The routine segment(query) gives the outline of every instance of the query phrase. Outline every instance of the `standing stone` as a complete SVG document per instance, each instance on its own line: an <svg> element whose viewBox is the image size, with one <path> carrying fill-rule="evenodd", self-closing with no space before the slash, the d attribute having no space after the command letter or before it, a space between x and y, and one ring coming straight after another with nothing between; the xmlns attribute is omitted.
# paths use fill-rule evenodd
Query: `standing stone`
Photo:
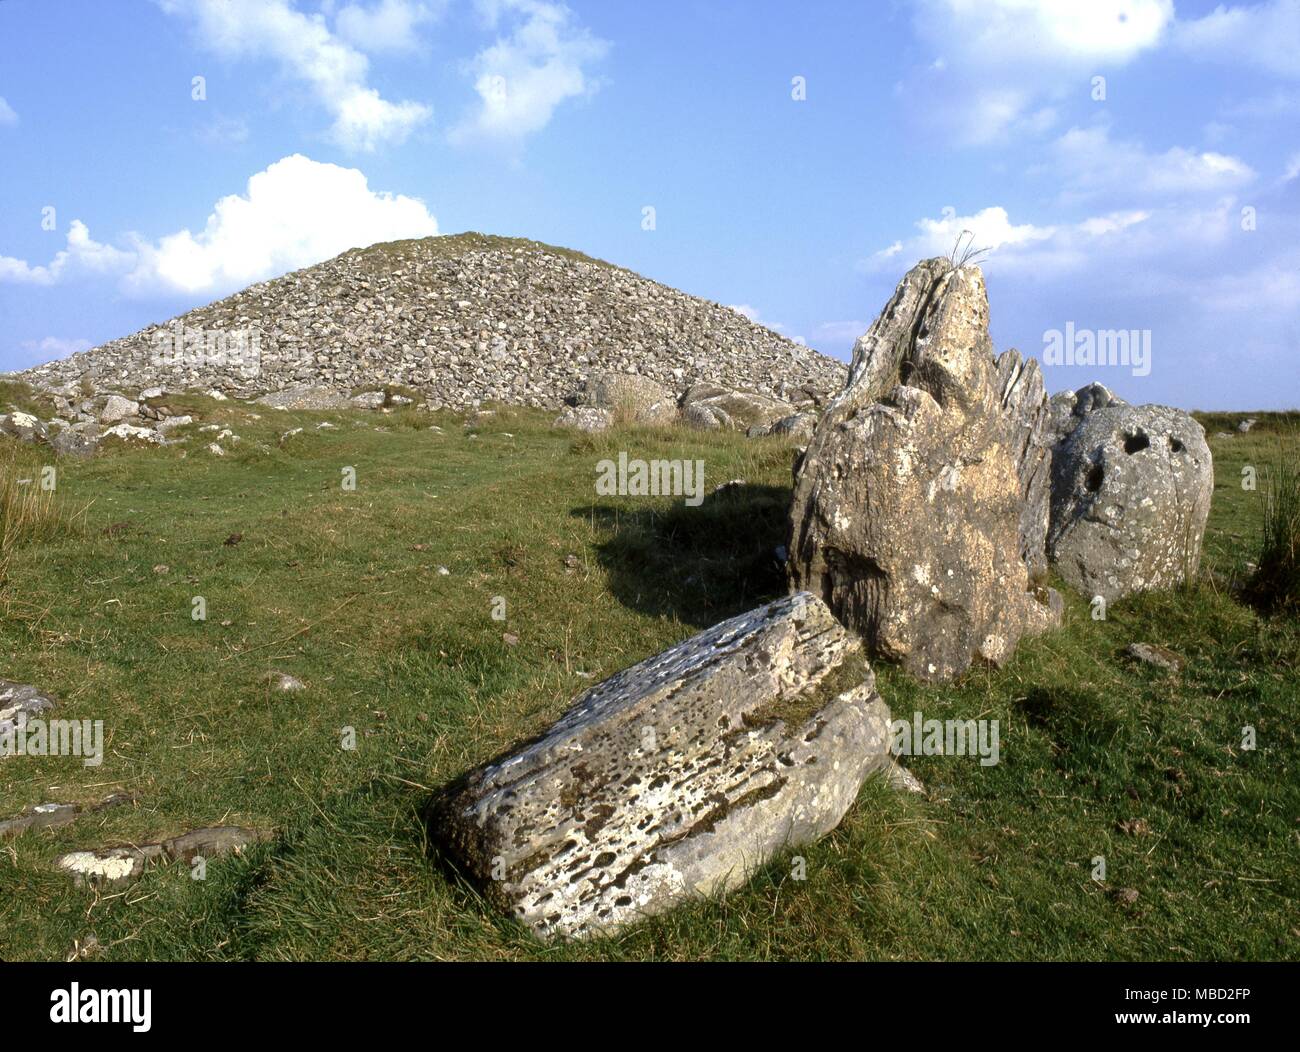
<svg viewBox="0 0 1300 1052"><path fill-rule="evenodd" d="M1100 595L1109 602L1138 591L1172 587L1196 573L1214 485L1212 456L1200 424L1181 410L1156 405L1134 406L1111 404L1088 412L1075 429L1054 452L1048 553L1064 581L1087 597Z"/></svg>
<svg viewBox="0 0 1300 1052"><path fill-rule="evenodd" d="M999 665L1007 659L1024 633L1045 629L1059 621L1059 596L1032 594L1022 547L1021 464L1026 424L1010 425L1001 405L1005 393L1012 406L1020 404L1010 359L1003 391L988 332L988 304L982 275L976 266L955 268L945 259L922 261L905 276L881 314L855 346L848 384L825 411L797 471L791 512L788 572L792 589L806 589L823 598L843 623L861 634L876 654L898 661L919 678L942 681L966 671L975 656ZM1028 404L1033 383L1026 381L1024 400Z"/></svg>
<svg viewBox="0 0 1300 1052"><path fill-rule="evenodd" d="M1018 351L1011 349L997 358L997 378L1001 407L1016 460L1021 502L1019 527L1020 553L1033 583L1041 583L1047 576L1046 537L1049 523L1051 464L1050 433L1050 411L1043 377L1036 359L1022 359Z"/></svg>
<svg viewBox="0 0 1300 1052"><path fill-rule="evenodd" d="M610 931L693 897L717 895L738 885L778 851L813 841L838 825L869 772L890 769L888 710L875 691L871 671L857 672L857 685L827 701L813 690L832 672L853 672L844 659L861 648L820 601L804 592L735 617L617 674L579 696L558 723L519 751L472 771L435 798L427 814L433 840L500 907L510 911L540 937L579 938ZM807 711L793 729L785 719Z"/></svg>

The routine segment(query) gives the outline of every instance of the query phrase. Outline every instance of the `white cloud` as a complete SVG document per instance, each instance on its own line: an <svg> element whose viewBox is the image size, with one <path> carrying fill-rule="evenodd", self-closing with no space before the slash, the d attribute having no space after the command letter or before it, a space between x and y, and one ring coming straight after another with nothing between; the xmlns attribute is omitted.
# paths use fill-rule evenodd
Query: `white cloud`
<svg viewBox="0 0 1300 1052"><path fill-rule="evenodd" d="M203 230L196 234L186 229L153 242L137 244L138 261L125 283L128 291L139 296L160 291L193 293L229 291L320 262L349 249L379 242L437 234L437 222L420 199L370 191L365 175L360 170L315 162L302 155L291 155L251 177L244 195L230 195L217 202Z"/></svg>
<svg viewBox="0 0 1300 1052"><path fill-rule="evenodd" d="M430 107L412 101L392 103L367 84L369 65L367 57L350 44L331 33L321 14L307 15L295 9L291 0L156 0L166 13L186 15L194 22L197 39L216 54L226 59L255 58L275 60L287 74L306 83L334 118L331 134L336 143L347 149L369 151L382 144L403 142L414 128L431 116Z"/></svg>
<svg viewBox="0 0 1300 1052"><path fill-rule="evenodd" d="M1063 186L1070 193L1089 194L1101 191L1160 194L1224 191L1242 187L1253 181L1257 175L1244 161L1230 155L1211 151L1197 151L1175 146L1161 153L1151 152L1139 142L1128 140L1113 140L1105 124L1087 128L1073 128L1057 139L1051 152Z"/></svg>
<svg viewBox="0 0 1300 1052"><path fill-rule="evenodd" d="M921 259L950 255L964 232L969 231L971 236L963 238L963 243L990 252L1005 246L1048 239L1054 234L1054 228L1012 223L1005 208L998 206L991 206L971 215L959 216L950 208L939 219L921 218L915 225L919 233L906 241L897 241L874 254L865 264L868 270L896 269L899 264L894 259L902 255L902 263L909 266Z"/></svg>
<svg viewBox="0 0 1300 1052"><path fill-rule="evenodd" d="M0 255L0 282L49 286L69 277L118 273L129 267L133 258L132 254L92 240L86 225L79 220L74 220L70 225L66 240L66 247L57 253L48 265L32 265L23 260Z"/></svg>
<svg viewBox="0 0 1300 1052"><path fill-rule="evenodd" d="M1174 18L1173 0L939 0L918 0L914 24L922 41L938 53L905 91L918 116L950 140L966 145L986 144L1016 136L1041 134L1056 123L1056 107L1043 101L1061 98L1066 91L1087 91L1087 77L1124 64L1160 44Z"/></svg>
<svg viewBox="0 0 1300 1052"><path fill-rule="evenodd" d="M313 161L301 155L291 155L249 178L245 193L219 199L199 233L184 229L153 242L134 235L132 251L122 250L93 241L81 220L72 222L65 247L49 265L33 266L22 260L0 255L0 281L49 286L78 274L121 275L123 290L136 297L163 294L221 294L328 259L349 249L392 240L436 235L438 223L419 199L371 190L362 171Z"/></svg>
<svg viewBox="0 0 1300 1052"><path fill-rule="evenodd" d="M0 96L0 125L14 125L18 123L18 116L3 96Z"/></svg>
<svg viewBox="0 0 1300 1052"><path fill-rule="evenodd" d="M1300 152L1295 152L1287 160L1284 177L1284 181L1289 182L1300 176Z"/></svg>
<svg viewBox="0 0 1300 1052"><path fill-rule="evenodd" d="M505 22L512 23L511 31L477 54L467 66L480 100L476 111L452 131L453 142L475 139L517 140L546 126L558 106L567 99L590 96L600 85L583 67L604 57L610 45L574 22L571 12L565 5L547 0L476 0L479 10L493 29Z"/></svg>
<svg viewBox="0 0 1300 1052"><path fill-rule="evenodd" d="M349 3L338 12L335 22L336 32L359 49L370 53L414 51L419 47L419 27L441 16L445 5L441 0L437 3L423 2L416 0L378 0L369 6L358 3Z"/></svg>
<svg viewBox="0 0 1300 1052"><path fill-rule="evenodd" d="M813 331L813 336L818 345L833 345L850 346L864 333L869 329L871 322L854 319L848 320L825 322L818 325Z"/></svg>
<svg viewBox="0 0 1300 1052"><path fill-rule="evenodd" d="M1203 18L1179 21L1174 38L1178 47L1197 58L1255 67L1265 72L1284 77L1300 77L1300 0L1271 0L1248 6L1220 6Z"/></svg>
<svg viewBox="0 0 1300 1052"><path fill-rule="evenodd" d="M58 360L89 349L94 345L90 340L78 338L46 337L39 341L30 340L21 342L23 349L42 355L42 360Z"/></svg>

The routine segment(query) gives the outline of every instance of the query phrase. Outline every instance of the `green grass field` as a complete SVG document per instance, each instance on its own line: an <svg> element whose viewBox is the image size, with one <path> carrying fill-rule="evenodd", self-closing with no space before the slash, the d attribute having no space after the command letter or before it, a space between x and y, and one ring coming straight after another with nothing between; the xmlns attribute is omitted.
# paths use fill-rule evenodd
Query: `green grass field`
<svg viewBox="0 0 1300 1052"><path fill-rule="evenodd" d="M87 802L130 791L139 802L0 842L0 959L66 959L93 934L97 959L1294 959L1300 956L1299 627L1294 619L1264 619L1234 599L1225 581L1243 574L1259 534L1263 489L1243 491L1241 470L1300 456L1293 428L1267 417L1249 435L1213 438L1231 420L1207 422L1218 473L1202 585L1114 604L1103 622L1072 596L1060 632L1024 642L1007 668L974 671L956 686L924 688L894 668L878 667L881 692L896 716L999 719L1002 762L985 768L972 758L916 757L907 764L928 788L923 798L869 784L838 830L808 850L806 881L781 857L725 901L696 903L607 940L546 947L492 911L430 855L417 813L437 786L548 725L585 686L784 590L770 551L783 541L792 449L780 441L671 431L625 431L590 439L550 430L550 414L503 411L468 430L451 414L286 413L187 397L170 404L197 417L184 447L109 450L88 461L60 461L57 500L84 522L12 550L0 606L0 676L53 691L64 717L105 721L105 760L97 769L74 758L0 758L0 819L42 801ZM253 826L274 836L240 856L212 861L202 882L183 865L155 865L126 889L76 889L52 864L62 851L150 841L214 823ZM594 464L622 449L632 456L703 458L709 487L736 477L750 483L690 509L671 499L597 497ZM1156 671L1123 655L1134 641L1164 644L1187 660L1180 675ZM200 423L228 425L243 438L222 460L207 453ZM274 693L262 678L273 669L301 678L305 691ZM6 470L31 478L45 461L25 446ZM193 597L206 598L207 621L191 619ZM507 621L492 620L493 597L505 597ZM1245 725L1256 728L1257 749L1241 749ZM1094 857L1105 857L1106 882L1093 880ZM345 727L356 729L356 750L340 747Z"/></svg>

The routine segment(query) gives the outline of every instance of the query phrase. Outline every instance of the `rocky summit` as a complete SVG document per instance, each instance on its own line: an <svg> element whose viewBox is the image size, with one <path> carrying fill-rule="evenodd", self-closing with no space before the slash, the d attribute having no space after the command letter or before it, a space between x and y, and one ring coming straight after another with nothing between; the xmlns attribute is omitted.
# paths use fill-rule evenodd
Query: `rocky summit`
<svg viewBox="0 0 1300 1052"><path fill-rule="evenodd" d="M529 241L469 233L373 245L261 284L124 338L23 373L22 378L42 389L137 390L150 387L211 389L246 398L291 388L322 387L341 392L392 384L421 392L431 407L467 407L491 401L542 408L558 407L598 373L641 374L678 394L698 383L745 389L787 401L800 402L799 391L833 391L843 385L844 365L751 322L732 308L706 301L573 251Z"/></svg>

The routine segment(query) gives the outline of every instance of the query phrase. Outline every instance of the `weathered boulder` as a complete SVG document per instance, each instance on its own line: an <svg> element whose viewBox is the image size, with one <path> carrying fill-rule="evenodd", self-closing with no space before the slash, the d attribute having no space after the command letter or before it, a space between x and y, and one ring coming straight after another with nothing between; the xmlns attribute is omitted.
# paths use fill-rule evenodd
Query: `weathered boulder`
<svg viewBox="0 0 1300 1052"><path fill-rule="evenodd" d="M613 424L613 414L611 410L587 406L567 406L553 422L552 427L573 429L588 433L602 432L609 429Z"/></svg>
<svg viewBox="0 0 1300 1052"><path fill-rule="evenodd" d="M117 424L123 421L137 416L139 411L139 404L132 400L116 394L112 394L107 397L104 405L99 414L99 422L103 424Z"/></svg>
<svg viewBox="0 0 1300 1052"><path fill-rule="evenodd" d="M14 411L7 414L0 414L0 433L6 434L21 441L31 443L42 443L48 441L49 434L45 424L32 414L19 411Z"/></svg>
<svg viewBox="0 0 1300 1052"><path fill-rule="evenodd" d="M637 424L660 425L673 423L677 415L675 399L667 387L648 377L631 373L602 372L592 375L573 399L577 406L598 408L610 411L615 416Z"/></svg>
<svg viewBox="0 0 1300 1052"><path fill-rule="evenodd" d="M1009 657L1023 634L1044 629L1059 621L1059 607L1046 592L1031 593L1028 568L1021 556L1023 420L1013 427L1002 410L1003 390L988 333L988 304L982 275L976 266L955 268L945 259L922 261L907 274L870 330L856 342L847 387L829 404L797 469L791 510L788 572L792 590L806 589L823 598L842 622L861 634L876 654L896 660L922 679L943 680L964 672L976 656L997 665Z"/></svg>
<svg viewBox="0 0 1300 1052"><path fill-rule="evenodd" d="M1048 537L1048 553L1062 579L1088 597L1100 596L1109 602L1137 591L1172 587L1196 572L1213 490L1213 460L1201 426L1186 412L1157 405L1133 406L1113 404L1091 410L1053 453L1051 520Z"/></svg>
<svg viewBox="0 0 1300 1052"><path fill-rule="evenodd" d="M387 402L387 394L383 390L362 392L353 396L349 400L350 405L355 408L377 410L384 408Z"/></svg>
<svg viewBox="0 0 1300 1052"><path fill-rule="evenodd" d="M1022 359L1018 351L1011 349L997 358L997 385L1002 413L1009 431L1009 437L1016 460L1021 502L1019 528L1020 554L1026 565L1031 582L1039 583L1047 576L1046 537L1049 523L1051 476L1050 411L1042 374L1036 359Z"/></svg>
<svg viewBox="0 0 1300 1052"><path fill-rule="evenodd" d="M101 439L116 438L126 442L140 442L157 445L165 444L165 437L151 428L137 426L125 423L121 423L106 429L102 434Z"/></svg>
<svg viewBox="0 0 1300 1052"><path fill-rule="evenodd" d="M50 438L50 446L57 454L81 457L91 456L98 448L100 433L97 425L92 424L82 428L64 427Z"/></svg>
<svg viewBox="0 0 1300 1052"><path fill-rule="evenodd" d="M763 427L791 414L794 407L789 403L759 393L735 390L706 384L693 386L685 392L680 400L683 420L691 426L704 430L725 429L747 431L756 427Z"/></svg>
<svg viewBox="0 0 1300 1052"><path fill-rule="evenodd" d="M776 852L817 839L838 824L869 772L891 770L888 709L875 692L871 670L845 658L861 648L818 599L804 592L730 619L589 689L550 730L516 752L472 771L434 798L427 815L432 839L490 898L542 937L579 938L607 932L695 896L714 896L738 885ZM824 696L852 680L857 684L826 701Z"/></svg>

